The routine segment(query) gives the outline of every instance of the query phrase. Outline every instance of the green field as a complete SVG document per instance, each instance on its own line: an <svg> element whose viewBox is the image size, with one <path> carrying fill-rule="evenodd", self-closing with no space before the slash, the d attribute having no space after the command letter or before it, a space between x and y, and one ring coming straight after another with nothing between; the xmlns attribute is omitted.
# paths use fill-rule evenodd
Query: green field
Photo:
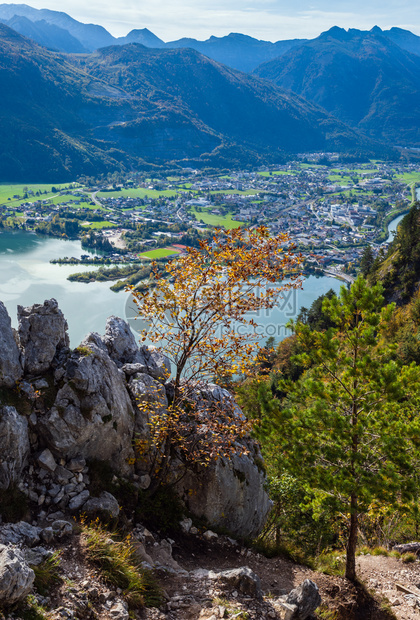
<svg viewBox="0 0 420 620"><path fill-rule="evenodd" d="M332 182L336 183L345 184L353 184L352 178L348 175L330 174L327 178Z"/></svg>
<svg viewBox="0 0 420 620"><path fill-rule="evenodd" d="M320 169L321 168L325 168L325 165L321 164L312 164L302 163L298 165L300 166L299 167L303 169L314 168Z"/></svg>
<svg viewBox="0 0 420 620"><path fill-rule="evenodd" d="M100 221L98 222L93 222L88 225L86 224L82 224L83 228L98 229L114 228L118 226L117 225L111 222L107 221Z"/></svg>
<svg viewBox="0 0 420 620"><path fill-rule="evenodd" d="M58 190L69 186L69 184L58 184L54 183L44 184L31 184L27 183L19 184L14 184L0 183L0 199L11 197L16 194L24 195L23 189L26 188L35 192L38 191L46 191L51 193L51 188L54 187Z"/></svg>
<svg viewBox="0 0 420 620"><path fill-rule="evenodd" d="M83 202L79 204L75 204L68 208L71 208L75 210L82 209L88 209L93 211L96 210L102 211L104 215L111 212L111 211L102 206L95 204L93 205L87 202Z"/></svg>
<svg viewBox="0 0 420 620"><path fill-rule="evenodd" d="M97 195L98 197L103 198L114 198L123 197L142 198L149 197L147 198L170 197L176 197L177 193L176 190L152 190L144 188L133 188L129 189L124 189L120 191L100 192Z"/></svg>
<svg viewBox="0 0 420 620"><path fill-rule="evenodd" d="M179 254L179 251L173 248L163 248L159 249L153 250L140 254L141 257L144 257L152 259L162 258L177 254Z"/></svg>
<svg viewBox="0 0 420 620"><path fill-rule="evenodd" d="M22 202L33 202L55 196L56 194L51 192L52 187L54 187L58 190L62 188L68 187L68 184L12 184L0 183L0 204L5 204L9 205L18 204ZM32 190L35 194L37 191L42 192L47 191L47 194L42 194L39 196L29 194L27 199L23 199L24 191L24 187L28 190ZM20 199L14 199L13 195L19 195Z"/></svg>
<svg viewBox="0 0 420 620"><path fill-rule="evenodd" d="M101 208L98 206L89 206L90 199L88 198L89 202L86 201L86 195L78 197L78 196L71 195L57 196L56 195L48 200L52 204L59 205L67 203L73 203L82 200L82 203L78 205L72 204L71 207L76 209L79 208L92 208L90 209Z"/></svg>
<svg viewBox="0 0 420 620"><path fill-rule="evenodd" d="M223 227L229 229L237 228L243 225L243 222L232 220L232 212L227 216L213 214L203 210L199 212L194 208L192 208L191 212L199 222L201 220L206 224L218 227Z"/></svg>
<svg viewBox="0 0 420 620"><path fill-rule="evenodd" d="M353 196L358 196L363 197L370 196L374 196L374 192L360 189L353 189L349 190L343 190L341 191L328 194L330 196L344 196L348 197Z"/></svg>
<svg viewBox="0 0 420 620"><path fill-rule="evenodd" d="M146 209L147 207L147 205L143 205L133 207L132 206L126 207L122 207L121 210L124 213L128 211L142 211Z"/></svg>
<svg viewBox="0 0 420 620"><path fill-rule="evenodd" d="M413 172L396 175L397 178L402 180L408 184L411 184L420 182L420 171L416 172Z"/></svg>

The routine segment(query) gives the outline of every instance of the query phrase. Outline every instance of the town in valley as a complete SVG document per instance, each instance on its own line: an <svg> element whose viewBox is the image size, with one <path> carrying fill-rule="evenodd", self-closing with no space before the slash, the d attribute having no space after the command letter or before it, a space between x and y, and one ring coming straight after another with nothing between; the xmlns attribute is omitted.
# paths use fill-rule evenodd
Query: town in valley
<svg viewBox="0 0 420 620"><path fill-rule="evenodd" d="M119 279L137 275L141 266L153 259L164 260L181 252L217 227L227 228L264 224L274 233L287 233L305 259L305 270L314 273L327 273L349 281L355 273L365 248L370 245L374 254L393 238L388 233L387 225L397 216L406 212L416 198L417 186L420 182L420 166L415 163L368 161L364 163L342 163L335 153L324 153L313 155L303 154L286 164L253 170L229 171L202 171L190 168L154 173L109 174L98 179L81 177L72 184L0 185L0 226L71 238L81 237L87 248L101 250L100 254L88 253L81 258L57 257L57 262L94 264L114 266L114 271L107 279ZM128 283L136 283L151 273L142 266L141 275ZM75 275L82 278L91 277L92 273Z"/></svg>

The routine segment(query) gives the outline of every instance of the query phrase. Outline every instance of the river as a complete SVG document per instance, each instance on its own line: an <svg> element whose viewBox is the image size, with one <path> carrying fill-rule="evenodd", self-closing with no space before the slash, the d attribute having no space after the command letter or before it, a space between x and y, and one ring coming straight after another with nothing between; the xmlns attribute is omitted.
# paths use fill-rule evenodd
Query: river
<svg viewBox="0 0 420 620"><path fill-rule="evenodd" d="M79 239L73 241L41 236L25 231L0 231L0 299L5 305L12 319L13 326L17 327L16 310L17 305L28 306L55 297L68 322L71 347L77 346L85 335L92 330L103 334L107 317L117 315L128 320L134 331L139 331L142 323L134 320L134 310L127 292L114 293L110 289L111 282L96 282L87 284L67 281L67 277L70 273L95 269L97 267L78 265L52 265L49 261L54 258L69 256L79 257L88 251L82 249ZM331 277L325 276L319 277L309 276L304 281L302 290L285 291L278 306L270 311L261 312L255 319L259 326L257 330L262 345L271 335L278 341L286 335L285 324L297 315L302 306L309 308L316 298L331 289L338 292L343 283ZM395 229L402 216L398 216L387 226L390 232Z"/></svg>
<svg viewBox="0 0 420 620"><path fill-rule="evenodd" d="M391 221L388 226L388 236L384 243L389 243L393 240L394 236L394 235L401 220L405 217L406 213L404 213L391 220Z"/></svg>

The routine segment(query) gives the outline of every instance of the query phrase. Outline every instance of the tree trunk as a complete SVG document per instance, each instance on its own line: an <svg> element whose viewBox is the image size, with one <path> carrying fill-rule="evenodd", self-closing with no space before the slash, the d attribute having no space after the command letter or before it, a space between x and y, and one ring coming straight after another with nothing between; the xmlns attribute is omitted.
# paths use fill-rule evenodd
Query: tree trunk
<svg viewBox="0 0 420 620"><path fill-rule="evenodd" d="M357 541L358 529L357 499L356 494L351 494L351 505L350 528L346 551L346 560L345 577L353 582L356 580L356 561L355 563Z"/></svg>

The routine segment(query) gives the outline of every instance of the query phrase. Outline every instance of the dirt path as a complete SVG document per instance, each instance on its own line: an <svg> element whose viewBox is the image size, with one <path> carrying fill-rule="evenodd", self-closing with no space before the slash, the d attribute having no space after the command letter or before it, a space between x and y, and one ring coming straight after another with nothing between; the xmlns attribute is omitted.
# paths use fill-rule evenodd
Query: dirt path
<svg viewBox="0 0 420 620"><path fill-rule="evenodd" d="M390 603L392 611L399 620L420 620L420 605L416 604L415 598L406 593L397 589L397 584L404 586L417 594L420 602L420 561L409 564L404 564L399 560L389 557L366 555L368 556L358 556L357 561L358 571L361 577L368 588L374 590L376 594L382 595L388 599Z"/></svg>

